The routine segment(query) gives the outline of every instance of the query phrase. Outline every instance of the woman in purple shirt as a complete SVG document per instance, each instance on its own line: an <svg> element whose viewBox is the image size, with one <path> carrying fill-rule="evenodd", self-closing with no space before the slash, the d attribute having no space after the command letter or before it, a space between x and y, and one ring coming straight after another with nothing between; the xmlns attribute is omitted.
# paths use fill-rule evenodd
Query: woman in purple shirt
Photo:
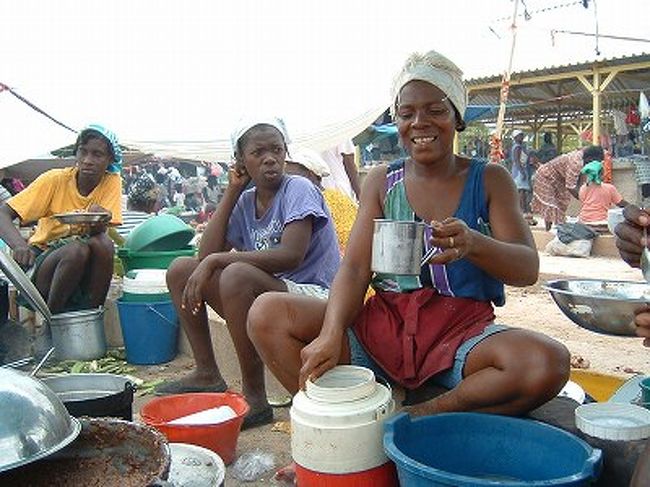
<svg viewBox="0 0 650 487"><path fill-rule="evenodd" d="M235 346L241 368L243 392L251 408L242 428L270 423L274 417L266 397L263 364L248 336L246 328L248 310L258 296L269 291L289 292L324 299L339 265L339 251L333 224L320 191L304 177L284 175L287 141L284 125L278 118L242 123L233 135L232 140L236 163L229 173L229 184L202 237L198 258L181 257L175 260L167 272L167 282L182 325L188 337L196 363L196 369L187 376L159 387L156 392L162 394L208 391L225 391L227 386L219 370L212 347L205 304L210 305L226 322ZM245 189L251 180L256 185L250 189Z"/></svg>

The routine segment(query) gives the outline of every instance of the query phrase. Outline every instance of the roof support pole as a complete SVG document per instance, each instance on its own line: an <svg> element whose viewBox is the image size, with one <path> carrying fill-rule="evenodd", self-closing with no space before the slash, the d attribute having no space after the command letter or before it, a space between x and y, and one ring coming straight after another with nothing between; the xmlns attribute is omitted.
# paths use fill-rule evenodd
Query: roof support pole
<svg viewBox="0 0 650 487"><path fill-rule="evenodd" d="M592 105L592 145L598 145L600 140L600 120L601 102L600 73L597 68L594 71L593 78Z"/></svg>

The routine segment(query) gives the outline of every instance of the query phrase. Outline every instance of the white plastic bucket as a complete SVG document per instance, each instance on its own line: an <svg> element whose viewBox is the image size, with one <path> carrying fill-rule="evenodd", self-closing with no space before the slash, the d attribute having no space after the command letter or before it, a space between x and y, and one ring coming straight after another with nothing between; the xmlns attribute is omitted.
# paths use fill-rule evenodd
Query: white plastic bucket
<svg viewBox="0 0 650 487"><path fill-rule="evenodd" d="M166 281L166 269L138 269L129 271L124 277L122 286L123 296L123 300L129 302L152 302L165 301L169 300L169 293Z"/></svg>
<svg viewBox="0 0 650 487"><path fill-rule="evenodd" d="M346 365L333 368L314 382L307 382L305 391L301 391L295 396L290 410L291 424L291 443L293 460L300 466L313 472L343 474L366 471L390 462L383 450L383 422L394 413L394 402L389 387L377 383L372 371L363 367Z"/></svg>

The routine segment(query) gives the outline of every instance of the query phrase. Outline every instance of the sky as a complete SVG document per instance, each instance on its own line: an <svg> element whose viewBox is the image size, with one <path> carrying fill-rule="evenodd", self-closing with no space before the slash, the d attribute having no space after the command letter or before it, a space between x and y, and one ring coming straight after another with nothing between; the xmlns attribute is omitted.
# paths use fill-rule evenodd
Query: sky
<svg viewBox="0 0 650 487"><path fill-rule="evenodd" d="M436 49L457 63L467 78L501 74L507 67L512 41L511 19L515 5L513 0L356 0L231 0L142 0L82 1L0 0L0 81L76 130L89 122L100 122L112 128L123 141L148 141L164 145L171 142L220 144L224 148L236 121L244 115L273 113L283 117L295 138L326 132L336 134L388 106L391 81L410 52ZM519 0L513 69L533 69L650 51L650 44L599 38L600 55L596 55L594 37L558 33L552 38L551 29L594 33L597 19L600 34L647 38L648 0L590 0L587 8L575 0ZM57 127L5 93L0 91L0 167L22 156L40 154L45 148L73 140L75 135ZM524 19L524 5L530 18Z"/></svg>

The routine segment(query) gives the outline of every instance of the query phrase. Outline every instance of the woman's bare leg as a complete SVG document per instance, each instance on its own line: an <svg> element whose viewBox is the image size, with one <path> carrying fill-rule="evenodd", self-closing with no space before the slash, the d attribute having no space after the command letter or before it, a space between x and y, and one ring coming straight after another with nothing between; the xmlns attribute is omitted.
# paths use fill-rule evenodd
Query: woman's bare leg
<svg viewBox="0 0 650 487"><path fill-rule="evenodd" d="M539 406L556 396L568 379L570 367L570 356L568 350L560 343L539 333L519 329L503 331L488 337L479 343L468 355L464 370L464 379L453 389L425 403L412 407L411 411L415 414L428 414L455 411L472 411L511 415L521 415Z"/></svg>
<svg viewBox="0 0 650 487"><path fill-rule="evenodd" d="M262 294L269 291L286 291L286 286L284 282L252 265L244 263L232 263L222 271L220 279L220 298L222 305L222 316L226 322L238 357L242 378L242 391L251 408L249 415L253 415L270 408L266 395L264 376L264 365L247 333L246 324L248 313L255 299Z"/></svg>
<svg viewBox="0 0 650 487"><path fill-rule="evenodd" d="M183 387L192 388L199 388L203 387L216 390L226 390L226 383L219 370L213 350L206 308L204 304L195 315L188 309L182 309L181 304L183 292L188 279L199 263L198 258L182 257L174 260L167 272L166 276L167 284L181 324L188 338L197 368L191 373L169 385L170 389L165 386L159 388L160 393L180 391ZM203 295L204 301L210 304L217 313L221 314L221 305L219 295L219 281L220 271L217 271L204 290Z"/></svg>
<svg viewBox="0 0 650 487"><path fill-rule="evenodd" d="M298 376L302 364L300 354L303 347L317 337L321 330L326 307L326 301L305 296L285 293L266 293L258 298L250 309L248 317L248 333L262 359L282 385L294 395L298 390ZM348 340L345 336L342 345L341 363L349 363L350 357Z"/></svg>

